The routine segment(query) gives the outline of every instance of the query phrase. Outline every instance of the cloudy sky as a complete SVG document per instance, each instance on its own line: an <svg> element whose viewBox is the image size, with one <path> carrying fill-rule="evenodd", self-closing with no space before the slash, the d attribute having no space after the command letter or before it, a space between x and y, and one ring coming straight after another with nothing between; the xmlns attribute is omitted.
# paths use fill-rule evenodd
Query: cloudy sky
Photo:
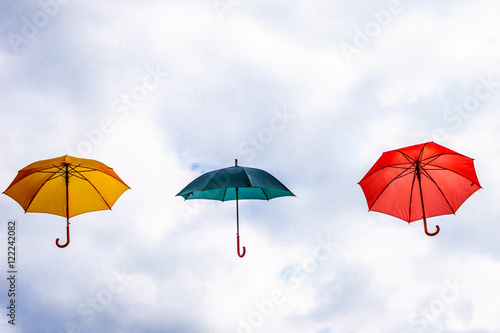
<svg viewBox="0 0 500 333"><path fill-rule="evenodd" d="M94 212L73 217L71 245L61 250L53 242L65 234L65 219L54 215L25 213L19 205L4 194L0 198L0 231L5 277L7 221L17 220L16 326L7 323L7 279L1 283L2 332L266 332L332 333L337 332L500 332L500 255L498 203L500 199L500 73L499 2L492 0L461 1L361 0L350 1L152 0L148 1L10 0L1 3L0 86L0 185L4 191L21 168L34 161L68 154L98 160L110 166L132 188L121 196L111 211ZM442 231L435 237L425 236L421 220L409 224L385 214L369 212L358 182L383 152L428 141L433 141L473 158L482 188L468 199L455 215L428 219L431 232L437 223ZM295 193L296 197L240 202L240 235L248 254L241 260L236 254L236 215L234 202L186 201L175 195L194 178L208 171L233 165L236 157L240 165L266 169Z"/></svg>

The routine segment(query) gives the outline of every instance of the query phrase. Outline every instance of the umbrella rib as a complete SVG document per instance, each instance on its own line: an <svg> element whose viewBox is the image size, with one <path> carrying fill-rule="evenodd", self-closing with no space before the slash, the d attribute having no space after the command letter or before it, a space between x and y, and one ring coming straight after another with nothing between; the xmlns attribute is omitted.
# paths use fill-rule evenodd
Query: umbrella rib
<svg viewBox="0 0 500 333"><path fill-rule="evenodd" d="M425 169L421 169L422 173L425 176L433 182L443 197L446 202L448 206L455 215L455 213L457 211L454 210L446 197L439 186L434 179L430 176Z"/></svg>
<svg viewBox="0 0 500 333"><path fill-rule="evenodd" d="M203 192L207 190L207 187L208 185L216 176L222 169L218 170L216 170L213 174L207 181L201 190ZM225 197L227 192L227 187L224 187L224 192L222 197L221 200L223 202L225 201ZM194 196L194 191L193 194ZM208 190L210 190L209 188Z"/></svg>
<svg viewBox="0 0 500 333"><path fill-rule="evenodd" d="M51 169L54 167L56 168L63 173L64 173L64 168L59 167L58 165L53 164L49 167L47 167L34 172L30 174L30 175L34 173L56 173L58 172L45 171Z"/></svg>
<svg viewBox="0 0 500 333"><path fill-rule="evenodd" d="M406 163L396 163L398 164L394 164L386 166L385 166L377 170L376 170L369 174L364 177L358 183L358 184L362 182L364 180L378 172L383 170L383 169L392 167L393 168L404 168L404 165L408 164ZM398 150L395 150L404 156L408 161L411 165L408 169L415 164L415 160L414 160L408 155Z"/></svg>
<svg viewBox="0 0 500 333"><path fill-rule="evenodd" d="M400 164L390 165L386 167L397 169L408 169L408 167L405 166L409 163L402 163ZM406 165L404 166L402 165Z"/></svg>
<svg viewBox="0 0 500 333"><path fill-rule="evenodd" d="M68 172L69 176L73 176L80 179L87 181L89 180L87 179L80 174L80 172L84 172L97 171L96 169L91 169L87 170L77 171L76 168L81 166L82 165L77 165L73 166L71 165L69 166L71 170L72 171Z"/></svg>
<svg viewBox="0 0 500 333"><path fill-rule="evenodd" d="M57 177L52 178L53 175L57 173L58 172L56 172L52 173L52 176L51 176L44 181L36 191L32 197L31 198L27 206L26 207L25 211L26 213L29 209L29 208L34 200L34 199L37 195L43 186L50 180L60 177L60 175L56 176ZM42 172L45 173L50 173L48 172ZM60 170L59 167L58 169Z"/></svg>
<svg viewBox="0 0 500 333"><path fill-rule="evenodd" d="M218 170L214 172L214 174L209 177L207 177L207 179L204 185L202 186L200 186L200 190L198 191L202 191L202 192L207 190L207 188L206 188L208 185L220 170ZM203 176L205 175L202 175L197 178L197 179ZM194 190L193 192L195 192Z"/></svg>
<svg viewBox="0 0 500 333"><path fill-rule="evenodd" d="M77 166L70 166L70 167L73 172L73 174L72 175L80 179L88 181L83 175L80 174L83 172L93 172L98 171L98 170L79 165L75 165ZM81 170L77 171L76 168L78 167L85 168L88 170Z"/></svg>
<svg viewBox="0 0 500 333"><path fill-rule="evenodd" d="M76 167L86 168L89 170L82 170L78 172L89 172L96 171L98 170L94 169L79 165L75 165L77 166L70 166L71 170L73 170L74 171ZM56 168L60 171L61 176L65 174L65 172L64 168L61 167L56 165L51 165ZM42 173L55 173L50 171L45 171L50 169L53 167L48 167L50 168L43 169L35 172ZM54 172L57 173L59 172Z"/></svg>
<svg viewBox="0 0 500 333"><path fill-rule="evenodd" d="M452 172L468 180L473 184L477 184L474 181L455 171L451 169L445 167L432 164L430 164L440 157L444 155L449 155L462 156L468 158L468 157L458 153L444 153L436 155L435 155L424 160L428 161L427 160L431 159L431 160L425 163L421 163L422 165L422 169L424 169L424 167L431 166L437 168L432 170L444 170Z"/></svg>
<svg viewBox="0 0 500 333"><path fill-rule="evenodd" d="M51 174L53 175L46 180L52 180L61 177L65 175L65 171L64 168L61 167L53 164L52 166L58 169L58 171L45 171L50 169L53 167L51 167L34 172L35 173L46 173Z"/></svg>
<svg viewBox="0 0 500 333"><path fill-rule="evenodd" d="M408 161L409 163L414 164L415 162L415 160L408 155L400 151L401 150L395 150L398 152L404 156L402 157L405 157Z"/></svg>
<svg viewBox="0 0 500 333"><path fill-rule="evenodd" d="M446 153L442 153L427 157L426 159L422 160L422 161L431 159L435 160L437 158L441 156L448 155L453 155L460 156L468 158L471 158L462 154L454 152L455 153L448 152Z"/></svg>
<svg viewBox="0 0 500 333"><path fill-rule="evenodd" d="M406 158L411 165L405 169L399 174L391 180L377 196L373 202L371 206L369 206L369 211L373 207L383 193L389 186L393 182L397 179L410 175L412 172L405 174L404 173L410 170L414 165L414 160L406 154L400 151L397 151L400 153ZM358 184L365 179L366 179L377 172L388 167L398 166L394 168L401 168L399 169L405 168L402 166L408 163L398 163L400 164L395 164L387 166L383 168L379 169L371 174L363 178Z"/></svg>
<svg viewBox="0 0 500 333"><path fill-rule="evenodd" d="M53 175L57 174L57 176L53 177L51 177L47 180L51 180L56 179L56 178L65 176L66 171L65 170L65 169L59 166L55 165L52 165L57 168L60 172L50 172L42 170L37 172L42 173L52 173ZM86 180L78 175L72 174L71 173L71 172L67 172L70 176L74 176L81 179ZM71 166L72 165L69 166L72 171L77 172L75 169L75 168L80 166L81 165ZM94 169L88 169L90 170L85 170L81 172L97 171Z"/></svg>
<svg viewBox="0 0 500 333"><path fill-rule="evenodd" d="M369 174L364 177L358 183L358 184L370 177L376 173L385 169L388 168L403 169L408 170L413 164L408 167L403 167L408 164L406 163L398 163L400 164L395 164L382 167L381 168L376 170Z"/></svg>
<svg viewBox="0 0 500 333"><path fill-rule="evenodd" d="M415 169L412 170L412 169L414 166L412 165L406 168L405 169L402 173L397 176L396 178L401 178L409 175L415 172ZM407 174L403 174L407 171L409 172Z"/></svg>
<svg viewBox="0 0 500 333"><path fill-rule="evenodd" d="M421 163L423 154L425 148L427 144L426 142L422 147L418 157L418 161L420 161Z"/></svg>
<svg viewBox="0 0 500 333"><path fill-rule="evenodd" d="M453 170L448 168L436 165L430 164L426 164L426 168L427 166L431 166L436 168L438 169L429 169L432 170L436 171L441 170L448 171L456 174L468 180L473 184L480 186L479 184L476 184L476 182L461 174L456 171ZM427 171L425 168L422 168L422 170L426 170Z"/></svg>
<svg viewBox="0 0 500 333"><path fill-rule="evenodd" d="M421 165L427 165L431 163L437 159L441 156L445 154L439 154L437 155L431 156L425 159L426 160L421 160Z"/></svg>
<svg viewBox="0 0 500 333"><path fill-rule="evenodd" d="M409 167L403 171L398 175L391 180L377 196L375 200L374 200L372 204L369 208L370 211L372 208L383 193L395 180L406 176L410 174L412 173L409 173L403 176L403 174L411 168L411 166Z"/></svg>
<svg viewBox="0 0 500 333"><path fill-rule="evenodd" d="M106 200L100 192L94 185L91 181L81 174L80 173L79 171L72 169L81 176L81 179L82 179L88 182L95 190L103 200L108 208L111 210L111 208L107 201ZM98 171L100 170L95 170L95 169L93 170Z"/></svg>
<svg viewBox="0 0 500 333"><path fill-rule="evenodd" d="M266 198L267 201L271 200L270 199L267 195L264 190L264 188L260 187L260 188L262 192Z"/></svg>
<svg viewBox="0 0 500 333"><path fill-rule="evenodd" d="M222 198L222 202L226 201L225 200L226 195L227 191L227 186L225 189L224 187L224 192Z"/></svg>
<svg viewBox="0 0 500 333"><path fill-rule="evenodd" d="M25 210L26 213L39 192L44 185L49 181L63 176L65 172L63 168L57 165L51 165L59 170L58 171L50 172L44 170L48 170L52 168L52 167L40 170L34 173L44 173L53 174L43 182L34 194L28 204ZM57 175L54 177L52 176Z"/></svg>

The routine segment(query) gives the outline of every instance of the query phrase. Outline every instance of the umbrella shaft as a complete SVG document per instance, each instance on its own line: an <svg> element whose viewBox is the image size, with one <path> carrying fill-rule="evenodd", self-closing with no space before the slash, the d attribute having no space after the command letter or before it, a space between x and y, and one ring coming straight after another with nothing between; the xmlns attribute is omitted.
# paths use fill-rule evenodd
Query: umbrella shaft
<svg viewBox="0 0 500 333"><path fill-rule="evenodd" d="M432 233L429 232L427 228L426 217L424 205L423 195L421 181L421 174L420 170L419 161L416 161L416 171L419 185L419 189L421 201L421 205L422 209L424 229L425 233L429 236L435 236L440 230L439 226L436 226L436 231Z"/></svg>
<svg viewBox="0 0 500 333"><path fill-rule="evenodd" d="M68 165L70 164L66 164L65 167L65 171L66 189L66 214L68 221L67 221L69 226L69 178Z"/></svg>
<svg viewBox="0 0 500 333"><path fill-rule="evenodd" d="M418 180L419 185L419 189L421 201L422 211L424 223L426 223L425 211L424 204L422 189L421 182L421 175L419 161L416 161L416 172Z"/></svg>
<svg viewBox="0 0 500 333"><path fill-rule="evenodd" d="M239 216L238 199L238 188L236 188L236 204L237 220L237 235L239 235Z"/></svg>

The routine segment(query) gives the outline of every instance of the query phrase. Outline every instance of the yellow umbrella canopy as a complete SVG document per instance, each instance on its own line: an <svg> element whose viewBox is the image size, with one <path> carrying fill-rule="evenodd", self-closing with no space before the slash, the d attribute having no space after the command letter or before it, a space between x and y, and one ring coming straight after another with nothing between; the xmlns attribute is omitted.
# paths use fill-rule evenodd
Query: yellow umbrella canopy
<svg viewBox="0 0 500 333"><path fill-rule="evenodd" d="M100 162L94 160L78 158L66 155L61 157L34 162L20 170L15 178L4 193L20 204L26 212L47 213L67 217L67 241L64 245L59 244L59 239L55 240L58 247L66 247L69 243L69 218L87 212L111 209L118 198L129 188L111 168Z"/></svg>

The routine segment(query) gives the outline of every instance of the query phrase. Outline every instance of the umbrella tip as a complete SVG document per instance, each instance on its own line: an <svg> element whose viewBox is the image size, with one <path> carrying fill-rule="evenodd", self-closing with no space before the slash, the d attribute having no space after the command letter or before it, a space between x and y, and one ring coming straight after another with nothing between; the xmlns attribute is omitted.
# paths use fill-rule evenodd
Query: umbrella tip
<svg viewBox="0 0 500 333"><path fill-rule="evenodd" d="M239 165L238 164L238 159L235 159L235 166Z"/></svg>

